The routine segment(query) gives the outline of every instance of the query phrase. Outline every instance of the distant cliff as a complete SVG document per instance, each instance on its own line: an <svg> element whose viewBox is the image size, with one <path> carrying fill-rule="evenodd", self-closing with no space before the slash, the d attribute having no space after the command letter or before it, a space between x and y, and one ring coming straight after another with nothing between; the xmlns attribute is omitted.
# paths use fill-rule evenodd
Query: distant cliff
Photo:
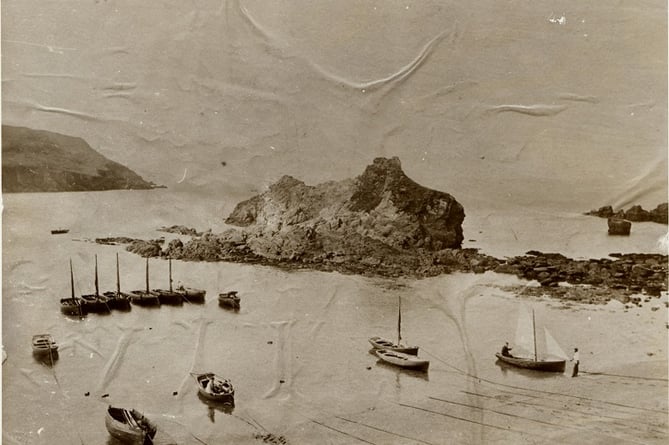
<svg viewBox="0 0 669 445"><path fill-rule="evenodd" d="M91 148L83 139L46 131L2 125L2 191L6 193L27 192L53 192L125 189L148 189L155 188L154 184L146 181L126 167L108 159Z"/></svg>

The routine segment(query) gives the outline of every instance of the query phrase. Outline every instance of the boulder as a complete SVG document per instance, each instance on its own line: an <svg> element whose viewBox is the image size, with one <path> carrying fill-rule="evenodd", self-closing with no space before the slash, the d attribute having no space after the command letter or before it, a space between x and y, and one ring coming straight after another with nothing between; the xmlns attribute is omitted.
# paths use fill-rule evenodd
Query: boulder
<svg viewBox="0 0 669 445"><path fill-rule="evenodd" d="M631 227L631 222L623 219L613 218L608 218L608 235L621 235L626 236L630 235Z"/></svg>

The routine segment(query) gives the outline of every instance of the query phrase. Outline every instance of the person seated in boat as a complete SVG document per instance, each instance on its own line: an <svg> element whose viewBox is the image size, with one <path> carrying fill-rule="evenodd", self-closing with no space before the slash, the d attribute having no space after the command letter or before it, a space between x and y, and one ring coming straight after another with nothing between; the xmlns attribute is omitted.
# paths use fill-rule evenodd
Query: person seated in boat
<svg viewBox="0 0 669 445"><path fill-rule="evenodd" d="M177 286L177 290L184 290L184 287L182 282L180 281L178 281Z"/></svg>
<svg viewBox="0 0 669 445"><path fill-rule="evenodd" d="M509 348L509 343L507 342L506 341L501 350L501 352L502 356L509 357L513 357L511 353L509 352L513 349L510 347Z"/></svg>
<svg viewBox="0 0 669 445"><path fill-rule="evenodd" d="M214 394L218 391L216 391L216 386L213 378L209 378L206 387L206 391L211 394Z"/></svg>

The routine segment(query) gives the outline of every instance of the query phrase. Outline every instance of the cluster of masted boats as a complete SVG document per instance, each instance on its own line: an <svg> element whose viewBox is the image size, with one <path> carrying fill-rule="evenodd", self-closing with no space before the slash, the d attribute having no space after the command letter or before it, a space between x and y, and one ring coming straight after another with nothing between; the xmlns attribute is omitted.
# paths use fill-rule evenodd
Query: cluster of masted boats
<svg viewBox="0 0 669 445"><path fill-rule="evenodd" d="M121 292L118 253L116 259L116 291L99 292L97 254L95 258L95 293L75 296L72 263L70 259L71 297L60 299L60 307L63 314L71 316L81 316L91 313L107 313L114 309L124 311L131 310L131 305L145 306L180 305L184 303L203 304L205 300L206 290L188 287L181 284L173 288L171 259L169 259L169 289L151 289L149 285L149 262L146 258L146 285L145 289ZM218 300L221 307L239 310L240 306L240 298L237 291L227 291L219 294Z"/></svg>
<svg viewBox="0 0 669 445"><path fill-rule="evenodd" d="M533 310L530 317L529 312L521 306L516 335L516 345L529 353L522 355L515 356L509 353L511 348L507 346L502 348L502 352L494 354L500 362L506 365L535 371L554 372L564 372L566 363L566 355L562 350L546 328L544 328L545 354L538 355L535 315ZM430 361L418 357L419 346L404 346L401 342L401 296L398 306L397 342L377 336L369 338L373 353L380 359L385 362L399 367L427 373Z"/></svg>

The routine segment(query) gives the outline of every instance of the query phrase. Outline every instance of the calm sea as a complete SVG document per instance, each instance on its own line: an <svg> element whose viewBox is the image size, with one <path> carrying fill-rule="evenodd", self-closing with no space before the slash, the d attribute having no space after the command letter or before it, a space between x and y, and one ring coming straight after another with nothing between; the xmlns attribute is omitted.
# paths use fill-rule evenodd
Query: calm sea
<svg viewBox="0 0 669 445"><path fill-rule="evenodd" d="M319 272L286 272L267 267L222 263L173 262L173 280L207 290L206 304L154 309L133 307L131 312L72 319L59 314L59 299L70 296L68 259L73 261L76 294L94 291L94 255L98 257L101 291L115 289L115 254L119 252L122 290L144 288L144 260L116 246L101 246L86 240L104 236L159 237L162 225L183 224L200 229L221 230L235 202L158 190L81 193L4 195L2 342L9 359L2 365L3 444L115 444L103 426L107 404L137 408L155 420L161 430L182 444L263 443L259 435L273 434L295 444L516 443L529 437L548 439L567 431L550 425L571 424L573 412L560 407L509 408L503 403L511 386L527 388L525 403L532 403L531 390L574 394L666 411L666 383L642 380L637 401L630 403L625 380L573 380L562 374L537 377L498 366L493 354L514 335L518 300L498 286L518 283L515 278L493 274L471 275L459 274L418 281L393 281ZM605 220L561 213L520 209L496 212L468 209L465 225L465 243L497 256L517 255L531 249L563 253L573 257L599 257L611 252L658 252L665 225L635 224L630 238L607 238ZM548 327L565 350L580 344L584 366L614 374L626 365L650 372L652 378L666 376L666 310L640 312L637 318L613 306L566 311L559 302L529 302L536 310L537 321ZM380 363L369 351L368 337L379 335L395 338L399 296L402 300L402 331L405 342L421 345L421 356L431 361L428 373L405 372ZM651 442L666 435L666 418L640 432L630 422L648 413L617 406L620 428L603 434L612 405L594 405L592 437L605 440L607 433L623 440L641 435ZM211 371L231 379L236 389L236 405L232 411L208 406L199 399L191 373ZM50 332L60 344L60 354L54 363L37 361L30 352L32 334ZM215 297L225 290L237 290L243 301L238 314L219 308ZM168 262L150 260L151 287L168 287ZM625 355L614 346L620 342L635 346ZM483 396L498 398L493 414ZM69 228L67 235L50 235L54 228Z"/></svg>

